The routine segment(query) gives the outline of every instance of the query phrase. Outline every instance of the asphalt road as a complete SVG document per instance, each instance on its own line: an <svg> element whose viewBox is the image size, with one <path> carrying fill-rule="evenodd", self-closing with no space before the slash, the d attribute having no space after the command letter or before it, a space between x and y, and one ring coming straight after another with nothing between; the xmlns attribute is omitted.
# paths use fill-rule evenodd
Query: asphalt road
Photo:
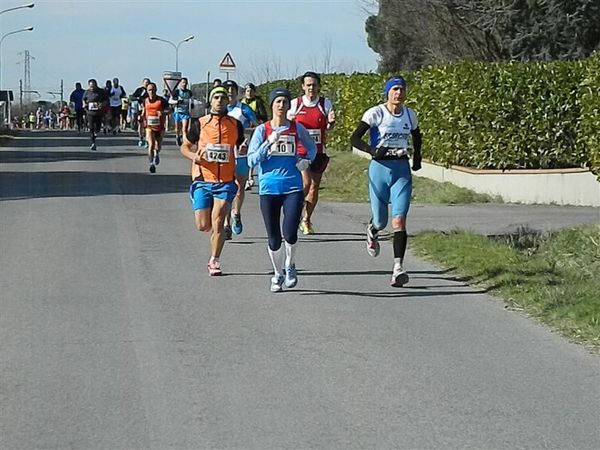
<svg viewBox="0 0 600 450"><path fill-rule="evenodd" d="M318 235L300 239L298 288L279 294L269 293L270 266L256 192L249 194L243 213L245 233L227 244L222 259L225 276L214 280L207 276L208 238L195 230L187 196L188 164L173 145L166 146L157 174L149 175L145 158L132 136L102 139L95 154L84 138L56 133L35 133L0 148L0 437L1 449L82 449L325 448L595 449L600 448L600 359L520 314L505 309L502 302L453 279L447 273L408 255L411 283L401 290L388 287L392 255L388 241L377 259L366 256L363 219L368 216L368 205L322 205L315 219ZM448 221L450 210L415 205L412 230ZM485 207L477 215L468 224L484 220ZM499 213L487 222L502 225Z"/></svg>

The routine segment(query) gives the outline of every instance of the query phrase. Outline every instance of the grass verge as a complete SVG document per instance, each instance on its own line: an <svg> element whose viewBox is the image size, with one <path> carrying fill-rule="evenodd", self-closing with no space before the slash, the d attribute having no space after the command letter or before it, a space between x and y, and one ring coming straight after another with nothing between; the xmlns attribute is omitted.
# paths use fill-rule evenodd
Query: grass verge
<svg viewBox="0 0 600 450"><path fill-rule="evenodd" d="M322 181L320 195L321 200L345 202L368 202L368 196L367 173L369 160L357 156L349 152L330 152L331 161ZM458 187L450 183L441 183L421 177L413 176L413 191L412 202L422 203L454 204L500 202L500 198L474 192L468 189Z"/></svg>
<svg viewBox="0 0 600 450"><path fill-rule="evenodd" d="M600 224L542 234L524 231L512 236L486 237L465 232L445 233L422 233L411 239L411 246L415 253L450 268L468 282L485 287L491 292L502 297L511 308L523 311L556 329L574 341L587 345L596 351L600 351Z"/></svg>

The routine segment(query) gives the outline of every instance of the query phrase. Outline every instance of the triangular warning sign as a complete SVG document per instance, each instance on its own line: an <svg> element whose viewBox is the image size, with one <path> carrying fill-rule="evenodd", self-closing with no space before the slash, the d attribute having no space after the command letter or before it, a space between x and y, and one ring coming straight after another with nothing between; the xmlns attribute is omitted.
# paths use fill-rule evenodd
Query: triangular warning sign
<svg viewBox="0 0 600 450"><path fill-rule="evenodd" d="M163 73L163 79L164 83L170 94L173 94L179 84L181 80L181 72L172 72L168 71Z"/></svg>
<svg viewBox="0 0 600 450"><path fill-rule="evenodd" d="M222 69L234 69L237 67L236 66L229 52L228 51L218 66Z"/></svg>

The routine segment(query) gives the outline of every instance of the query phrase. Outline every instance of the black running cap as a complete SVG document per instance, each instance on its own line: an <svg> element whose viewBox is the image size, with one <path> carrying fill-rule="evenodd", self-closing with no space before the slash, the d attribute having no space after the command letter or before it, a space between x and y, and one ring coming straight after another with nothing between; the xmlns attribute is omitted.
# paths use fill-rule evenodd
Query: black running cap
<svg viewBox="0 0 600 450"><path fill-rule="evenodd" d="M239 90L239 86L238 85L235 81L231 80L226 80L222 85L227 88L234 88L235 90Z"/></svg>

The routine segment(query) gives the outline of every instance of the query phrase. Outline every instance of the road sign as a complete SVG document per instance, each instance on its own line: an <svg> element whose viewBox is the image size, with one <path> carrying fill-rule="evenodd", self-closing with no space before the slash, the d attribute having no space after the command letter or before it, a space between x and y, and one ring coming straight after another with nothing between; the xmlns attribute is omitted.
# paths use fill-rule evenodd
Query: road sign
<svg viewBox="0 0 600 450"><path fill-rule="evenodd" d="M163 74L163 79L165 86L168 90L171 95L173 94L181 80L181 72L164 71Z"/></svg>
<svg viewBox="0 0 600 450"><path fill-rule="evenodd" d="M219 65L219 69L223 72L234 72L236 68L236 66L230 53L228 51L220 63Z"/></svg>

